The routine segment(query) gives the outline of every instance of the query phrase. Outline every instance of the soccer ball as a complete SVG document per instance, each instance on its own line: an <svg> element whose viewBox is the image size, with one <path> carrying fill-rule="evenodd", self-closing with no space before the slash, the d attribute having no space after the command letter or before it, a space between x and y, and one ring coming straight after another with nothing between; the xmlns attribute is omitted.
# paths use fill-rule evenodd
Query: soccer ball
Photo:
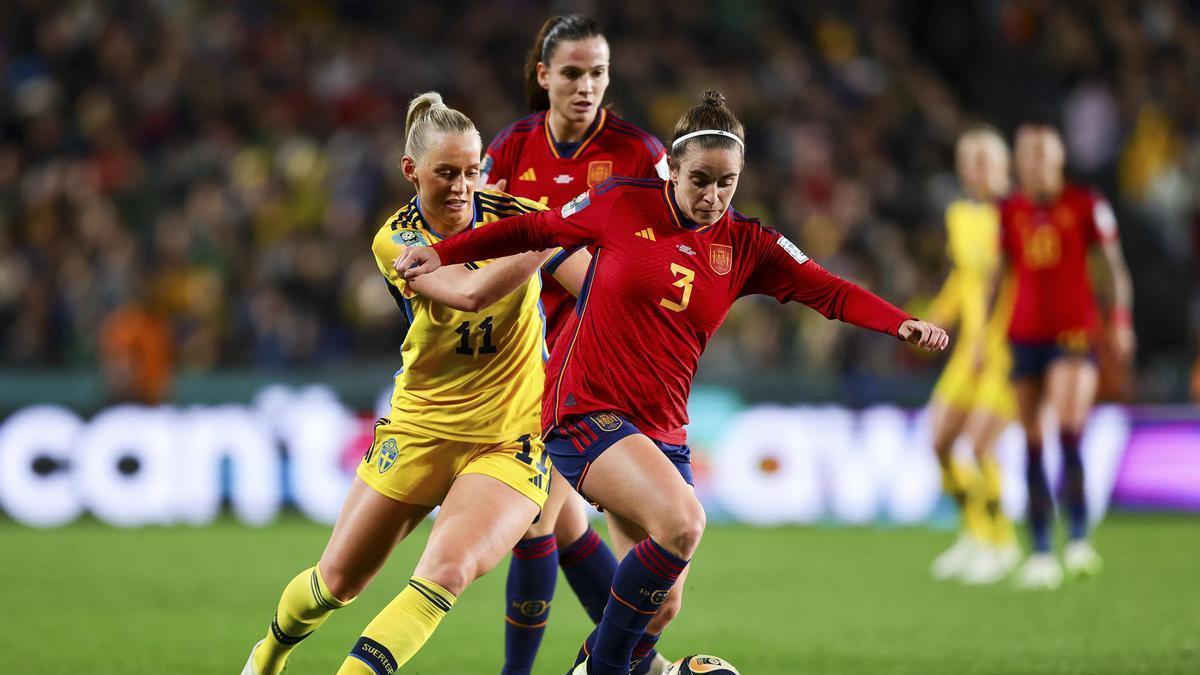
<svg viewBox="0 0 1200 675"><path fill-rule="evenodd" d="M740 675L739 671L731 664L720 658L708 655L693 655L681 659L673 663L664 670L663 675Z"/></svg>

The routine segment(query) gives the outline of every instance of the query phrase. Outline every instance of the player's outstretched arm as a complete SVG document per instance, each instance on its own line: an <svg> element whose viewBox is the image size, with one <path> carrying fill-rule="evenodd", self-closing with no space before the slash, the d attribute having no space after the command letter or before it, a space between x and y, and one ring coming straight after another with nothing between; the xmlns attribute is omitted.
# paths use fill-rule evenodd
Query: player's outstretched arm
<svg viewBox="0 0 1200 675"><path fill-rule="evenodd" d="M568 257L551 272L554 278L575 297L579 296L589 267L592 259L591 253L585 248L580 248Z"/></svg>
<svg viewBox="0 0 1200 675"><path fill-rule="evenodd" d="M413 291L451 308L462 311L477 312L488 307L514 291L529 279L549 256L550 251L524 253L500 259L473 271L464 265L445 266L408 282Z"/></svg>

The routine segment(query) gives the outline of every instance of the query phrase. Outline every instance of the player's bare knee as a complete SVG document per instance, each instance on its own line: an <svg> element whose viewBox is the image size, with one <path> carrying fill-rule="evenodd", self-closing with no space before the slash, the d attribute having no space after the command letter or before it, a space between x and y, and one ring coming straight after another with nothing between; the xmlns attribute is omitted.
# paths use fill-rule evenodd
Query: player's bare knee
<svg viewBox="0 0 1200 675"><path fill-rule="evenodd" d="M471 583L485 572L474 559L465 556L457 559L447 557L420 564L415 575L432 581L456 596L461 594Z"/></svg>
<svg viewBox="0 0 1200 675"><path fill-rule="evenodd" d="M693 499L676 511L662 529L660 544L672 553L685 559L690 559L701 541L706 524L706 517L703 509L697 500Z"/></svg>
<svg viewBox="0 0 1200 675"><path fill-rule="evenodd" d="M321 577L330 593L336 599L343 603L347 603L355 598L364 590L371 578L367 575L348 573L347 571L334 566L327 567L321 566L320 571Z"/></svg>
<svg viewBox="0 0 1200 675"><path fill-rule="evenodd" d="M533 523L523 536L521 540L526 540L545 536L554 533L556 524L546 517L546 513L541 516L535 523Z"/></svg>

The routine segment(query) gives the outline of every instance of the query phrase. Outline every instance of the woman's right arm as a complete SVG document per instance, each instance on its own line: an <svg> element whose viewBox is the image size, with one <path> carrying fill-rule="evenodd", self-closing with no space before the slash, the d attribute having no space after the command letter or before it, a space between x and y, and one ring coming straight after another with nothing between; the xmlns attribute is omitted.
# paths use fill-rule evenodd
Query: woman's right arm
<svg viewBox="0 0 1200 675"><path fill-rule="evenodd" d="M614 200L616 190L610 190L600 199L604 204L592 204L597 197L594 191L584 193L559 209L538 211L502 219L485 227L465 231L428 247L409 247L394 261L393 266L397 273L410 280L437 270L440 266L508 256L528 251L539 251L559 246L571 248L599 243L601 234Z"/></svg>

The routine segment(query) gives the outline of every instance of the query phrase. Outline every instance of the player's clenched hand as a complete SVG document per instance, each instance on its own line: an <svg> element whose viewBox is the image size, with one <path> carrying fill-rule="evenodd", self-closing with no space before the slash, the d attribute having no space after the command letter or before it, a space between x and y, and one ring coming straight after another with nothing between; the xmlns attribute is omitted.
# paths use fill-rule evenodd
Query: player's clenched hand
<svg viewBox="0 0 1200 675"><path fill-rule="evenodd" d="M946 331L930 323L914 319L908 319L902 323L898 331L900 338L922 349L929 351L940 351L945 349L949 341Z"/></svg>
<svg viewBox="0 0 1200 675"><path fill-rule="evenodd" d="M440 257L432 247L418 246L406 248L404 252L393 261L392 265L394 270L406 280L411 280L423 275L437 270L441 265Z"/></svg>

